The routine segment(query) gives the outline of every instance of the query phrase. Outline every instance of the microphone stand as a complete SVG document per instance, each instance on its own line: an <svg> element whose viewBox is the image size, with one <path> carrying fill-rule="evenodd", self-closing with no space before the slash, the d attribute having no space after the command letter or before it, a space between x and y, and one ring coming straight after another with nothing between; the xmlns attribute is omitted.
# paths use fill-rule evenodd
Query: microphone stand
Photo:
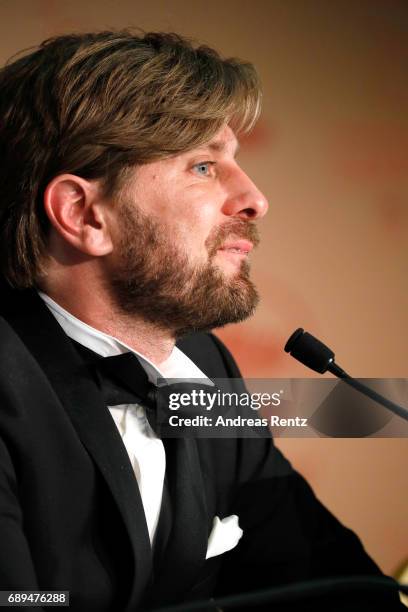
<svg viewBox="0 0 408 612"><path fill-rule="evenodd" d="M332 362L328 367L328 371L330 372L342 380L351 387L364 394L378 403L382 405L395 414L403 419L408 421L408 410L396 404L362 383L358 380L353 378L334 362Z"/></svg>

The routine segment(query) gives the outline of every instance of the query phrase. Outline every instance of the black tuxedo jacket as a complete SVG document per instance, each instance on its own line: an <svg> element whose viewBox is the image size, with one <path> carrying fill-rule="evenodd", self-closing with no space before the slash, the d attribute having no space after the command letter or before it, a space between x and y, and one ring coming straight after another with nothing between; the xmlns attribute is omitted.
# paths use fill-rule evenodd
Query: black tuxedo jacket
<svg viewBox="0 0 408 612"><path fill-rule="evenodd" d="M0 590L69 590L72 611L129 612L206 596L245 591L325 576L381 573L365 553L357 537L342 525L319 503L308 485L276 448L270 438L221 440L187 439L167 440L168 474L173 520L168 546L159 563L154 563L137 482L118 431L96 385L69 339L35 292L2 290L0 316ZM237 368L226 348L211 334L195 334L178 343L180 348L210 377L240 377ZM237 513L244 535L237 547L229 552L205 561L208 539L214 516L222 517ZM370 604L367 609L399 609L397 602L389 600L384 608Z"/></svg>

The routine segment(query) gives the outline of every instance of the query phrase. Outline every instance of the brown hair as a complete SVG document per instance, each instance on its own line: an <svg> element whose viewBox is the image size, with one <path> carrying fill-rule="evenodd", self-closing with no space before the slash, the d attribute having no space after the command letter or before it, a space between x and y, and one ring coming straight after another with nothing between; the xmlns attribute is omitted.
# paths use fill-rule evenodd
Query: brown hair
<svg viewBox="0 0 408 612"><path fill-rule="evenodd" d="M237 133L250 130L259 115L261 94L256 72L252 65L235 59L223 59L212 49L203 46L195 48L190 41L175 34L163 33L135 34L129 31L108 32L67 35L45 41L34 51L6 65L0 72L0 180L1 190L0 213L0 267L8 282L17 287L31 287L39 277L46 254L48 222L43 206L43 191L51 179L61 173L72 173L88 179L101 179L105 195L114 195L126 168L183 152L205 143L227 122Z"/></svg>

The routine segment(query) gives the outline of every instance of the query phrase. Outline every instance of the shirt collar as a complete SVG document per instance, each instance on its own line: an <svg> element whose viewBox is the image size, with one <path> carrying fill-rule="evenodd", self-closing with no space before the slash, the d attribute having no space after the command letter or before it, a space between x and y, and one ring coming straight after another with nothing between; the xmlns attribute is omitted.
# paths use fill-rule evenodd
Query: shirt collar
<svg viewBox="0 0 408 612"><path fill-rule="evenodd" d="M194 363L191 359L175 346L167 359L160 364L160 368L155 365L146 357L116 338L89 325L77 318L44 293L39 291L39 295L63 329L67 336L89 349L102 356L107 357L132 351L144 369L150 381L156 385L159 378L206 379L207 383L212 384L206 376Z"/></svg>

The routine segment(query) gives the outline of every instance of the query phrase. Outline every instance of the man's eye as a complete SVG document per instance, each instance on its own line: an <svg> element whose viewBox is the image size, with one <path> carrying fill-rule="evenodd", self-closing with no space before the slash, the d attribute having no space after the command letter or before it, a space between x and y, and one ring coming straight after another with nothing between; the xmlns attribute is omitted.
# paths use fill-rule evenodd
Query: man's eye
<svg viewBox="0 0 408 612"><path fill-rule="evenodd" d="M196 163L193 167L197 173L198 174L202 176L210 176L211 172L211 166L215 166L215 162L209 161L205 161L207 162L201 162L197 164Z"/></svg>

